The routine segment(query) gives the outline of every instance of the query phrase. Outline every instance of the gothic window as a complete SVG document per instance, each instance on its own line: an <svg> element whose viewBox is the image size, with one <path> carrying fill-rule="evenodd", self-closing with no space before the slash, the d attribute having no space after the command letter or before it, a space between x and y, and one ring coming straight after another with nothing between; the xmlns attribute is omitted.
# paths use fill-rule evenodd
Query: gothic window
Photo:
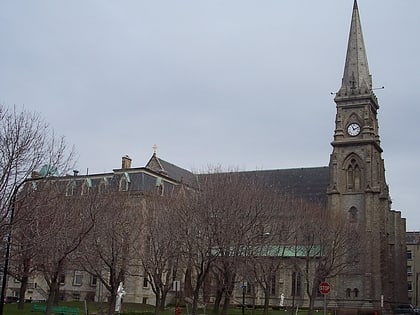
<svg viewBox="0 0 420 315"><path fill-rule="evenodd" d="M82 195L86 195L89 194L89 191L92 186L92 182L90 178L86 178L83 183L81 189L81 193Z"/></svg>
<svg viewBox="0 0 420 315"><path fill-rule="evenodd" d="M161 177L157 177L156 179L156 183L157 191L159 195L163 196L164 192L164 183Z"/></svg>
<svg viewBox="0 0 420 315"><path fill-rule="evenodd" d="M346 290L346 297L349 298L351 297L351 290L352 289L348 288Z"/></svg>
<svg viewBox="0 0 420 315"><path fill-rule="evenodd" d="M98 192L100 193L104 193L106 189L106 185L104 181L101 181L98 186Z"/></svg>
<svg viewBox="0 0 420 315"><path fill-rule="evenodd" d="M81 189L81 195L87 195L89 192L89 188L87 184L88 183L83 183Z"/></svg>
<svg viewBox="0 0 420 315"><path fill-rule="evenodd" d="M130 179L129 175L127 173L123 173L125 174L121 177L119 185L119 190L122 191L128 191Z"/></svg>
<svg viewBox="0 0 420 315"><path fill-rule="evenodd" d="M273 297L276 293L276 277L274 274L271 278L271 295L273 295Z"/></svg>
<svg viewBox="0 0 420 315"><path fill-rule="evenodd" d="M100 194L105 193L107 192L108 184L108 180L105 176L104 178L102 178L98 185L98 191Z"/></svg>
<svg viewBox="0 0 420 315"><path fill-rule="evenodd" d="M77 184L73 181L69 183L66 188L66 196L73 196L73 195L75 191L76 185Z"/></svg>
<svg viewBox="0 0 420 315"><path fill-rule="evenodd" d="M292 290L291 295L294 296L301 296L301 276L299 272L293 272L292 275Z"/></svg>
<svg viewBox="0 0 420 315"><path fill-rule="evenodd" d="M359 290L356 288L355 287L353 291L354 292L354 296L356 299L359 295Z"/></svg>
<svg viewBox="0 0 420 315"><path fill-rule="evenodd" d="M356 159L351 159L350 163L347 168L347 189L350 191L360 191L361 187L361 171L359 166L357 163Z"/></svg>
<svg viewBox="0 0 420 315"><path fill-rule="evenodd" d="M352 222L357 222L358 216L358 211L356 207L351 207L349 211L349 215L351 223Z"/></svg>

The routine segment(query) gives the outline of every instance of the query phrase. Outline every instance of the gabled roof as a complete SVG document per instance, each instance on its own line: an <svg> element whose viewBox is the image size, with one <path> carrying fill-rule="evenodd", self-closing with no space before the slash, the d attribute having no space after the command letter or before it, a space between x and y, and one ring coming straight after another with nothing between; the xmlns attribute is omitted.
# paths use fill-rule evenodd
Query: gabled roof
<svg viewBox="0 0 420 315"><path fill-rule="evenodd" d="M156 172L171 178L188 186L196 188L197 186L197 180L195 175L191 172L166 161L160 158L154 153L150 160L148 162L145 167Z"/></svg>

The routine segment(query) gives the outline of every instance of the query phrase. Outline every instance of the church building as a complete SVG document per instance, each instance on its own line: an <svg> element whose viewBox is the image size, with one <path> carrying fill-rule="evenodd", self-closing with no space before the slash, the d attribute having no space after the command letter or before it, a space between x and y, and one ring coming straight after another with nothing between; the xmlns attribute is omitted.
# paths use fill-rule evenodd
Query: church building
<svg viewBox="0 0 420 315"><path fill-rule="evenodd" d="M356 226L366 237L363 250L364 254L352 268L336 277L328 280L332 288L328 298L328 308L348 308L370 310L390 309L394 304L408 302L405 221L400 212L391 209L391 200L385 175L385 168L382 156L383 149L380 141L378 116L379 104L372 87L372 78L370 74L357 3L355 0L352 15L347 52L341 86L334 99L336 106L335 127L331 141L332 149L328 166L304 168L248 171L242 173L255 174L268 185L278 187L282 191L302 198L309 202L316 202L324 205L329 213L343 213L348 219L348 224ZM168 194L180 187L185 186L193 190L198 188L199 175L172 164L158 157L155 151L145 167L131 167L131 159L127 156L123 156L121 167L108 173L101 174L65 176L59 179L67 184L66 196L86 194L88 190L99 190L108 185L118 191L147 192L157 192L162 195ZM153 304L153 295L150 289L129 287L124 301ZM280 299L281 291L276 291L276 298ZM14 289L9 286L9 292Z"/></svg>

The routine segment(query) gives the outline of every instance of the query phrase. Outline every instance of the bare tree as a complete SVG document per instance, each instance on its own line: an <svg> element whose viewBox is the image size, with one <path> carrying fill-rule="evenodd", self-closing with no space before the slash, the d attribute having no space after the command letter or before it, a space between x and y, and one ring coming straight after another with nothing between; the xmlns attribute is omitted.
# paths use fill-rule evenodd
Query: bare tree
<svg viewBox="0 0 420 315"><path fill-rule="evenodd" d="M9 214L11 200L14 193L16 193L16 187L20 188L24 180L30 178L32 172L40 170L42 166L45 166L43 176L51 176L68 170L73 160L73 150L68 151L64 137L57 137L47 123L43 120L39 114L14 107L7 107L0 104L0 217L0 223L4 224Z"/></svg>
<svg viewBox="0 0 420 315"><path fill-rule="evenodd" d="M64 137L57 137L52 130L39 114L15 107L7 107L0 104L0 232L3 239L7 240L4 256L4 271L8 272L9 258L12 227L21 224L20 217L13 213L18 211L17 206L27 194L22 193L23 184L32 180L31 175L36 171L40 171L42 177L50 177L67 171L71 165L74 154L73 150L68 150ZM29 260L23 257L21 271L25 274L32 268L28 266ZM4 277L1 294L1 305L3 305L7 277ZM23 301L26 276L22 278L21 301L19 307L23 306ZM20 247L13 247L15 257L19 256ZM0 315L3 311L3 307L0 307Z"/></svg>
<svg viewBox="0 0 420 315"><path fill-rule="evenodd" d="M15 204L15 214L14 219L15 223L13 227L10 260L9 274L20 282L19 299L18 309L23 309L24 305L24 299L28 284L29 279L37 270L36 260L39 253L38 248L38 242L37 237L39 232L36 230L38 218L36 217L39 213L38 208L47 204L56 194L51 194L42 190L50 188L50 185L46 185L43 178L33 178L32 182L27 183L19 193L18 198Z"/></svg>
<svg viewBox="0 0 420 315"><path fill-rule="evenodd" d="M108 307L107 314L114 314L117 292L120 283L123 283L128 275L135 276L139 276L140 260L140 244L142 240L145 205L145 201L143 196L132 194L128 192L118 192L108 191L98 195L98 204L100 204L100 215L96 217L95 224L90 234L85 240L75 256L74 260L77 261L79 266L91 274L97 277L107 291L108 295Z"/></svg>
<svg viewBox="0 0 420 315"><path fill-rule="evenodd" d="M260 195L263 196L261 203L264 210L263 215L264 231L256 237L249 245L250 250L244 261L242 273L243 278L255 293L261 289L264 297L264 306L263 313L268 314L270 304L270 300L273 295L278 294L277 287L278 274L281 268L285 268L285 262L284 258L289 254L289 246L294 234L295 228L293 219L294 215L292 209L294 209L295 200L293 196L278 191L266 186L262 186Z"/></svg>
<svg viewBox="0 0 420 315"><path fill-rule="evenodd" d="M356 225L350 221L346 214L337 212L333 213L328 213L324 206L302 201L296 206L297 212L296 221L296 251L298 260L303 260L303 265L297 262L296 264L304 276L306 285L306 293L309 298L309 312L312 313L314 305L315 298L319 295L318 291L320 282L324 281L328 278L333 278L351 269L360 259L361 254L360 250L364 237L359 232Z"/></svg>
<svg viewBox="0 0 420 315"><path fill-rule="evenodd" d="M47 306L46 315L50 314L52 306L58 302L60 277L68 267L72 267L70 264L70 257L77 249L93 228L99 207L96 196L92 195L66 196L62 181L48 180L45 185L50 186L42 191L49 194L49 199L41 198L41 200L48 200L47 204L42 204L33 209L35 221L30 225L33 230L34 239L37 244L36 268L44 277L49 288L49 295L47 301Z"/></svg>
<svg viewBox="0 0 420 315"><path fill-rule="evenodd" d="M232 299L234 289L237 282L238 268L252 251L252 245L256 245L264 233L270 231L270 221L273 215L273 194L262 186L255 174L234 171L222 172L216 168L205 174L199 176L200 186L200 191L189 195L186 202L178 211L176 216L180 221L178 225L181 229L183 241L183 252L185 253L188 279L185 284L186 288L191 287L192 303L192 313L196 313L200 292L203 288L211 270L214 277L218 280L217 295L215 300L214 311L219 311L219 304L223 301L222 315L226 313ZM187 296L189 290L185 290Z"/></svg>
<svg viewBox="0 0 420 315"><path fill-rule="evenodd" d="M178 195L167 197L155 195L157 196L149 196L147 203L147 216L145 220L145 240L143 244L141 259L143 268L145 273L144 276L150 283L156 299L155 310L156 314L165 307L167 294L171 290L173 282L177 275L180 252L180 240L178 236L179 228L171 219L175 215L172 209L173 204L178 202Z"/></svg>

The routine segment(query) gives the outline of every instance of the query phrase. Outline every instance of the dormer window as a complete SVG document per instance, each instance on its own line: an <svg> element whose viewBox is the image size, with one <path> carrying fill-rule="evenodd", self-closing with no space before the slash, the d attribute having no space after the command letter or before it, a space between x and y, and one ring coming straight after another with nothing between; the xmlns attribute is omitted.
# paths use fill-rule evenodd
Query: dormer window
<svg viewBox="0 0 420 315"><path fill-rule="evenodd" d="M71 181L70 184L69 182L66 188L66 196L73 196L76 188L76 183L75 181Z"/></svg>
<svg viewBox="0 0 420 315"><path fill-rule="evenodd" d="M98 191L101 195L101 193L105 193L108 185L107 179L105 178L103 178L100 182L98 186Z"/></svg>
<svg viewBox="0 0 420 315"><path fill-rule="evenodd" d="M156 180L156 184L157 190L159 195L163 196L164 192L164 183L161 177L157 177Z"/></svg>
<svg viewBox="0 0 420 315"><path fill-rule="evenodd" d="M119 184L119 190L122 191L128 191L129 187L130 179L129 174L125 172L121 178Z"/></svg>
<svg viewBox="0 0 420 315"><path fill-rule="evenodd" d="M89 193L90 188L92 187L92 182L90 178L86 178L83 183L81 189L81 195L88 195Z"/></svg>

